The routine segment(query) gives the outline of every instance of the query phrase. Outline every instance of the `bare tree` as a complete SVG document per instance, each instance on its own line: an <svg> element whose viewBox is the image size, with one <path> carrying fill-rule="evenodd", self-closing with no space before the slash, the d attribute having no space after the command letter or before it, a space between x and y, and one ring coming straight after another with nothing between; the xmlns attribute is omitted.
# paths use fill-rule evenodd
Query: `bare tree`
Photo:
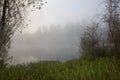
<svg viewBox="0 0 120 80"><path fill-rule="evenodd" d="M110 39L108 39L111 45L113 46L115 53L117 53L117 56L120 55L119 52L120 54L120 0L106 0L106 4L105 2L106 6L106 13L104 17L104 20L106 24L107 24L109 28L108 32L109 36L108 34L109 38Z"/></svg>
<svg viewBox="0 0 120 80"><path fill-rule="evenodd" d="M43 1L41 0L0 0L0 69L5 67L8 63L8 62L12 57L9 56L8 53L12 39L11 39L14 33L19 27L23 27L24 25L23 26L25 15L26 10L31 6L35 7L37 9L41 9L42 4L43 6Z"/></svg>
<svg viewBox="0 0 120 80"><path fill-rule="evenodd" d="M91 25L87 26L87 27L81 36L80 45L80 52L82 55L86 55L95 56L99 54L95 51L97 51L99 46L101 46L99 44L100 40L97 33L98 27L99 26L98 23L93 22Z"/></svg>

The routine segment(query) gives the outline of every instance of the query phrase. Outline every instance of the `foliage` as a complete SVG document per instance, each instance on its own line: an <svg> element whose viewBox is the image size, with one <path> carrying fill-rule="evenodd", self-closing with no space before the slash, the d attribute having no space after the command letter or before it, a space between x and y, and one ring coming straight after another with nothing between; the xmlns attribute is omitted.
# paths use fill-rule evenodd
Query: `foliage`
<svg viewBox="0 0 120 80"><path fill-rule="evenodd" d="M104 16L103 16L105 24L107 24L108 28L109 26L108 33L108 38L109 44L111 44L115 53L117 53L115 55L119 56L120 54L120 0L106 0L105 7L106 5L106 11Z"/></svg>
<svg viewBox="0 0 120 80"><path fill-rule="evenodd" d="M22 65L10 66L10 67L0 71L0 79L3 80L119 80L120 73L120 69L117 63L116 64L116 59L113 57L107 58L108 57L104 58L98 58L94 60L92 60L89 58L80 59L76 60L72 60L64 63L58 62L45 62L31 63Z"/></svg>
<svg viewBox="0 0 120 80"><path fill-rule="evenodd" d="M83 56L90 55L92 57L98 56L98 57L107 55L105 56L107 56L112 54L113 55L112 53L114 53L114 55L116 55L119 59L120 55L120 0L105 0L105 9L106 7L105 15L103 17L104 21L103 22L105 23L101 23L101 25L104 24L105 28L108 29L107 35L103 37L105 37L105 38L109 38L105 40L107 41L105 43L104 38L98 35L101 33L97 32L98 31L98 27L102 27L103 26L99 26L98 23L90 23L92 24L88 26L83 33L81 37L80 46L80 50L83 55ZM104 35L103 32L102 35ZM108 53L110 54L105 54Z"/></svg>
<svg viewBox="0 0 120 80"><path fill-rule="evenodd" d="M80 43L80 53L84 56L88 56L88 55L93 57L101 55L99 54L101 46L100 43L101 40L99 36L98 35L98 30L99 26L98 23L94 22L92 23L88 26L87 26L85 30L81 36Z"/></svg>
<svg viewBox="0 0 120 80"><path fill-rule="evenodd" d="M31 6L32 6L38 9L41 9L42 4L43 6L43 1L41 0L0 0L0 69L5 67L6 66L8 62L12 57L11 58L8 54L8 50L10 49L11 41L12 41L11 39L14 33L18 28L19 30L19 27L23 27L24 26L24 22L25 14L26 13L28 8Z"/></svg>

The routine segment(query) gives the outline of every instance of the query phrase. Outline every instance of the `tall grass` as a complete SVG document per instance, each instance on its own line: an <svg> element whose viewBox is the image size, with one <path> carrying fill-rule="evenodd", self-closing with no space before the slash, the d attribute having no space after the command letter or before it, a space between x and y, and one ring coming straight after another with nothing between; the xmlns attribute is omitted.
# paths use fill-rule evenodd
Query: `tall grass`
<svg viewBox="0 0 120 80"><path fill-rule="evenodd" d="M0 71L0 80L120 80L120 69L117 63L116 64L116 59L113 57L107 58L107 57L105 58L98 58L94 60L86 59L78 59L69 61L64 63L58 62L42 62L34 63L30 63L26 65L25 64L21 65L12 66L3 70Z"/></svg>

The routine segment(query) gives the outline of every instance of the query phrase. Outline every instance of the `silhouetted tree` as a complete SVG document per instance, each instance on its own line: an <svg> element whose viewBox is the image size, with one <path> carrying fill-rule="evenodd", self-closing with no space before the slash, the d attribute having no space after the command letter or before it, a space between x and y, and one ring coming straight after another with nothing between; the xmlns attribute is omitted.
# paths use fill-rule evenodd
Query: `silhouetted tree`
<svg viewBox="0 0 120 80"><path fill-rule="evenodd" d="M41 9L42 4L43 6L43 1L41 0L0 0L0 69L5 67L6 66L8 62L12 57L11 58L8 54L8 51L10 47L10 44L12 40L11 39L14 33L19 27L23 27L23 26L25 15L26 10L31 6L32 6L37 9Z"/></svg>
<svg viewBox="0 0 120 80"><path fill-rule="evenodd" d="M113 48L117 56L120 55L119 52L120 54L120 0L106 0L106 4L105 2L106 6L106 13L104 17L104 20L108 27L109 27L108 32L108 40L110 44Z"/></svg>
<svg viewBox="0 0 120 80"><path fill-rule="evenodd" d="M98 55L98 53L97 52L100 46L99 44L100 40L100 38L99 38L97 33L98 27L99 26L98 23L93 22L93 23L88 26L87 27L81 36L80 45L80 52L83 56L86 55L84 56L88 55L94 57Z"/></svg>

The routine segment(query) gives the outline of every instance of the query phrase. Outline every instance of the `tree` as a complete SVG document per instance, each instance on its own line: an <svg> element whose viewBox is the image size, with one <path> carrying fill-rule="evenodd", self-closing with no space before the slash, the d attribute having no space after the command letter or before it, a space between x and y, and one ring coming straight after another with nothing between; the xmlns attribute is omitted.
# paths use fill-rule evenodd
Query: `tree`
<svg viewBox="0 0 120 80"><path fill-rule="evenodd" d="M93 57L94 57L98 55L97 50L99 49L100 45L99 44L100 40L97 33L98 27L99 26L98 23L93 22L90 26L87 26L87 27L81 36L80 45L80 52L83 56L86 55L84 56L89 55Z"/></svg>
<svg viewBox="0 0 120 80"><path fill-rule="evenodd" d="M14 33L18 28L19 30L19 27L23 27L24 26L24 22L25 14L26 10L31 6L32 6L37 9L41 9L42 4L43 6L43 1L41 0L0 0L0 69L5 67L6 66L8 62L12 57L9 56L8 53L12 39L11 39Z"/></svg>
<svg viewBox="0 0 120 80"><path fill-rule="evenodd" d="M108 27L109 27L108 32L109 36L108 34L109 38L108 39L110 44L111 44L113 48L115 53L118 53L116 54L117 56L120 55L120 0L106 0L106 4L105 2L106 6L106 12L104 18L104 20Z"/></svg>

